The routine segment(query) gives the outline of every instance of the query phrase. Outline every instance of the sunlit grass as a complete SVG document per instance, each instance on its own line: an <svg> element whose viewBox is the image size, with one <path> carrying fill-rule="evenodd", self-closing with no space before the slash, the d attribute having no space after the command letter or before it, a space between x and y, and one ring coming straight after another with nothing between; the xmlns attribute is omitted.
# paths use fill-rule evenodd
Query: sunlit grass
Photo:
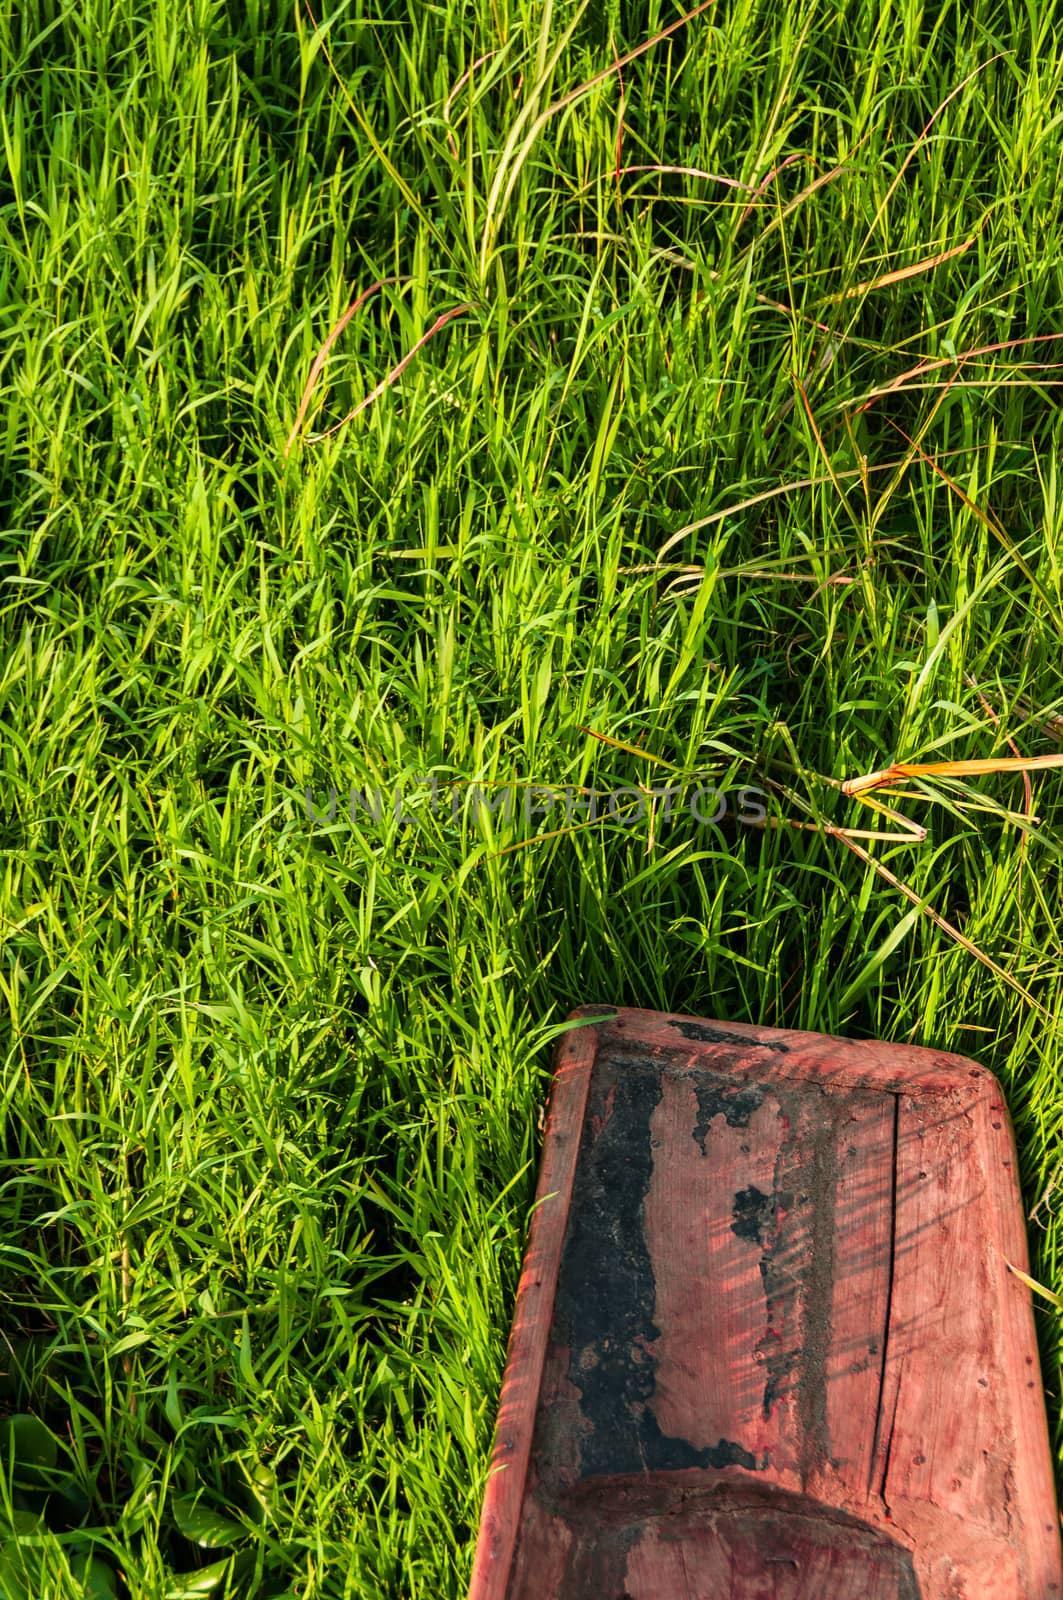
<svg viewBox="0 0 1063 1600"><path fill-rule="evenodd" d="M890 766L1058 753L1063 704L1059 391L1063 373L1059 10L983 0L932 8L718 3L614 72L605 71L681 16L664 5L293 6L33 0L0 11L0 496L2 535L4 1170L0 1193L4 1410L39 1422L6 1425L0 1594L459 1598L467 1582L557 1025L589 999L920 1043L977 1056L1001 1076L1017 1127L1036 1278L1058 1293L1063 939L1059 862L1063 774L1041 771L913 778L885 800L919 826L908 834L839 786ZM561 802L531 818L472 800L529 784L564 791L686 787L597 820ZM690 790L764 789L772 827L697 824ZM1051 1424L1060 1444L1060 1317L1039 1306Z"/></svg>

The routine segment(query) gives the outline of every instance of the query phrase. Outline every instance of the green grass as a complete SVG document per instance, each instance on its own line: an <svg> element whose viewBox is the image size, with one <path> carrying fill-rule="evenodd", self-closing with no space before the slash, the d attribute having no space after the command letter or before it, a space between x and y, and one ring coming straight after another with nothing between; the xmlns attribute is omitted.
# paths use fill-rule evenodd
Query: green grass
<svg viewBox="0 0 1063 1600"><path fill-rule="evenodd" d="M976 1056L1001 1076L1017 1128L1036 1276L1063 1290L1058 1174L1063 1087L1062 773L1033 773L1031 826L1020 776L910 783L895 805L928 829L927 839L865 842L867 853L997 965L998 976L839 838L788 821L866 828L876 820L835 785L897 761L1057 753L1063 693L1061 442L1061 7L988 0L883 9L877 0L725 0L581 94L571 93L680 15L672 5L496 0L320 9L212 0L7 0L0 10L0 381L3 1137L0 1201L1 1408L27 1421L2 1424L0 1590L9 1595L461 1597L468 1577L556 1030L573 1004L599 1000L927 1044ZM469 785L634 786L761 786L779 827L698 826L684 810L567 828L563 806L529 825L471 805ZM1047 1302L1038 1313L1054 1442L1060 1448L1061 1317ZM351 301L384 278L331 347L291 451L285 450L316 355ZM374 402L326 438L444 314L462 306ZM385 796L380 822L347 802L352 788Z"/></svg>

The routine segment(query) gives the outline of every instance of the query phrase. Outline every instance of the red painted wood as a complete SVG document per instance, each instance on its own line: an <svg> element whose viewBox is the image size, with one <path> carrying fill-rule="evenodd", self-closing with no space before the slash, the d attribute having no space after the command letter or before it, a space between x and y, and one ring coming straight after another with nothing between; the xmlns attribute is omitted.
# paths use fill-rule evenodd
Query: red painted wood
<svg viewBox="0 0 1063 1600"><path fill-rule="evenodd" d="M1029 1294L1004 1263L1028 1268L1011 1126L995 1079L972 1061L931 1051L610 1008L586 1008L559 1048L537 1198L520 1285L469 1600L1063 1600L1059 1527Z"/></svg>

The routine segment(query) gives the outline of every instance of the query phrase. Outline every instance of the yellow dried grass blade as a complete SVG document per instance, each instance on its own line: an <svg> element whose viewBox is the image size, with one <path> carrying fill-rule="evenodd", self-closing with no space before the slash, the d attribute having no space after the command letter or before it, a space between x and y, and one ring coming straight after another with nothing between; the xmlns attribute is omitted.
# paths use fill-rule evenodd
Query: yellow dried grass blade
<svg viewBox="0 0 1063 1600"><path fill-rule="evenodd" d="M888 768L842 782L842 792L851 797L864 795L872 790L911 778L941 778L975 776L989 774L1037 771L1063 767L1063 753L1036 757L1009 757L925 763L894 763Z"/></svg>
<svg viewBox="0 0 1063 1600"><path fill-rule="evenodd" d="M1036 1280L1012 1263L1005 1257L1005 1264L1012 1273L1031 1291L1041 1296L1058 1309L1063 1309L1063 1302L1058 1294Z"/></svg>
<svg viewBox="0 0 1063 1600"><path fill-rule="evenodd" d="M900 282L934 269L945 262L967 251L977 240L978 236L974 235L960 245L905 267L888 272L877 278L866 281L840 293L829 295L821 304L836 304Z"/></svg>
<svg viewBox="0 0 1063 1600"><path fill-rule="evenodd" d="M623 742L589 728L581 726L579 731L601 743L625 753L642 758L681 776L692 776L685 769L650 751Z"/></svg>

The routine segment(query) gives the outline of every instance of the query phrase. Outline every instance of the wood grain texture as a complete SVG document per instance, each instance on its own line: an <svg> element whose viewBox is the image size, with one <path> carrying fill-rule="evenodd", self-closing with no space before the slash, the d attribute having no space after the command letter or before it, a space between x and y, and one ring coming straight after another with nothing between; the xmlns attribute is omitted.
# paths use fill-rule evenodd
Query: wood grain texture
<svg viewBox="0 0 1063 1600"><path fill-rule="evenodd" d="M1010 1125L996 1081L976 1063L932 1051L601 1007L584 1009L559 1049L538 1190L515 1316L469 1600L1031 1600L1063 1600L1058 1520L1029 1294L1005 1264L1028 1265Z"/></svg>

